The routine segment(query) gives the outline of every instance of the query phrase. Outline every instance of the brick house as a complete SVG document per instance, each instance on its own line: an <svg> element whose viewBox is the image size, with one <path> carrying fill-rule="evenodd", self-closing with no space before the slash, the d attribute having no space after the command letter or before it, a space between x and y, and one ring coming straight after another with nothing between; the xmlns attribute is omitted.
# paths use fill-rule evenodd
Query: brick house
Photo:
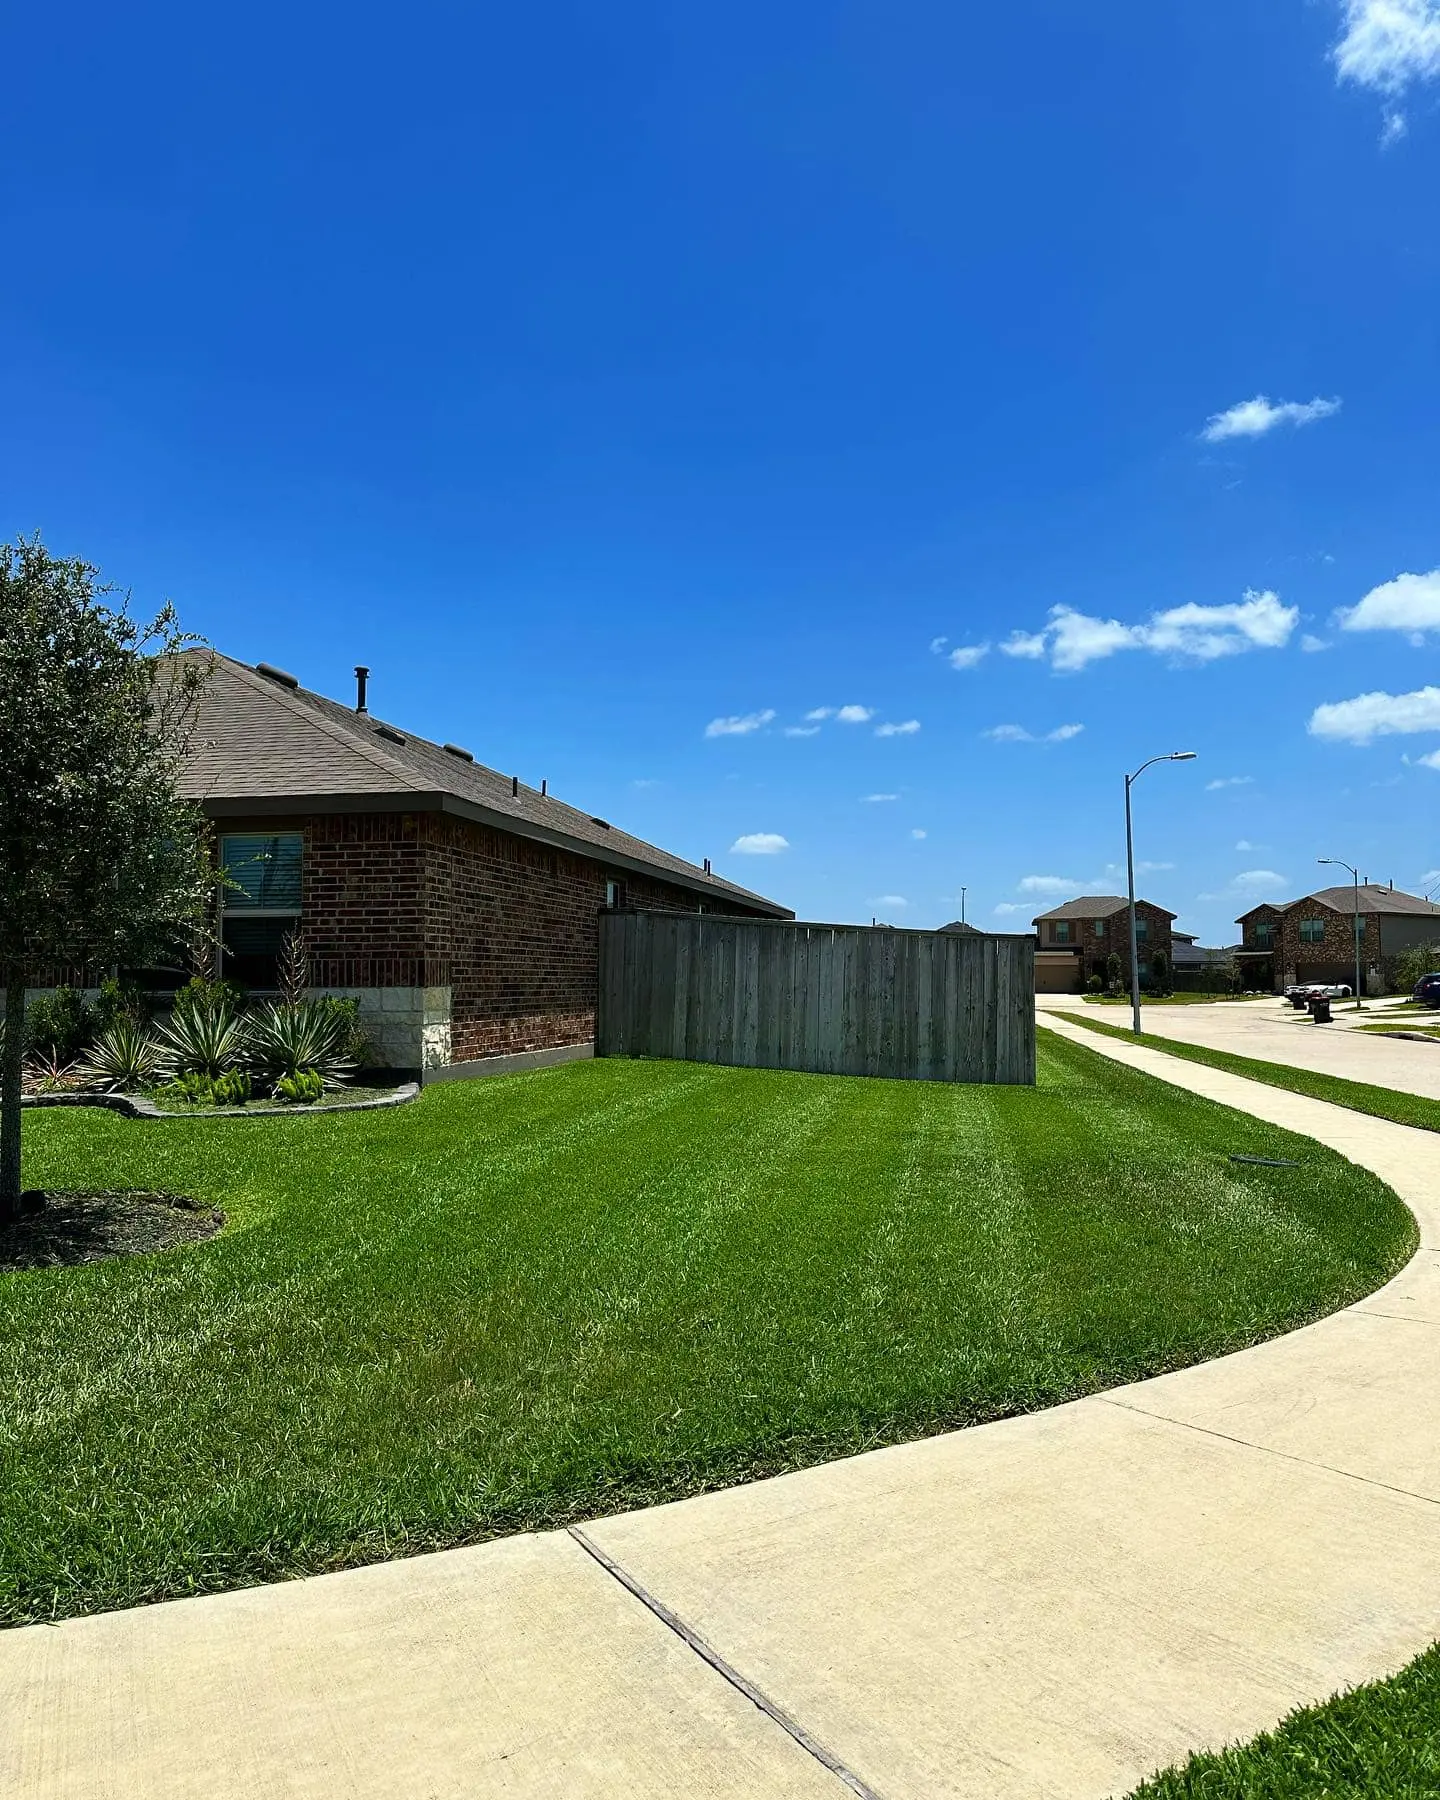
<svg viewBox="0 0 1440 1800"><path fill-rule="evenodd" d="M311 983L319 991L356 996L366 1029L384 1062L394 1067L435 1073L502 1056L537 1062L585 1052L594 1037L599 911L627 906L790 918L791 912L556 798L483 766L458 745L439 745L373 718L360 700L353 709L306 690L284 672L216 657L184 785L212 822L228 883L217 899L222 972L259 991L274 985L277 954L287 933L299 929L308 951Z"/></svg>
<svg viewBox="0 0 1440 1800"><path fill-rule="evenodd" d="M1357 887L1352 883L1324 889L1289 903L1257 906L1238 919L1244 940L1237 959L1250 971L1246 983L1279 992L1291 984L1310 982L1354 984L1356 943L1360 948L1362 983L1368 993L1380 993L1393 984L1395 959L1406 950L1440 942L1440 905L1385 885L1365 883Z"/></svg>
<svg viewBox="0 0 1440 1800"><path fill-rule="evenodd" d="M1118 954L1125 982L1130 980L1128 899L1120 896L1086 896L1069 901L1031 920L1037 935L1036 980L1037 992L1080 992L1093 974L1106 978L1110 954ZM1172 922L1177 915L1145 900L1136 900L1137 944L1142 980L1147 979L1156 955L1162 952L1173 967Z"/></svg>

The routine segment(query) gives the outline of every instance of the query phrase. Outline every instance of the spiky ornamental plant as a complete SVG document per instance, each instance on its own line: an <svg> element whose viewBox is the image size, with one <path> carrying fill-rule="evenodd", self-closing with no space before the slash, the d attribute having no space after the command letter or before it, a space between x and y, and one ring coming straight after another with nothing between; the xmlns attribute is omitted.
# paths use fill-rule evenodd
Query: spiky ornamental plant
<svg viewBox="0 0 1440 1800"><path fill-rule="evenodd" d="M304 999L309 979L308 955L302 933L296 929L286 934L283 940L277 967L277 984L281 1005L297 1007Z"/></svg>
<svg viewBox="0 0 1440 1800"><path fill-rule="evenodd" d="M52 557L37 537L0 547L0 901L0 977L6 1000L6 1027L0 1061L0 1225L18 1215L21 1186L21 1098L24 998L27 986L40 984L58 964L141 965L163 954L180 937L203 941L213 887L200 808L179 795L179 779L210 665L206 656L175 656L191 646L168 605L150 624L137 624L91 564Z"/></svg>

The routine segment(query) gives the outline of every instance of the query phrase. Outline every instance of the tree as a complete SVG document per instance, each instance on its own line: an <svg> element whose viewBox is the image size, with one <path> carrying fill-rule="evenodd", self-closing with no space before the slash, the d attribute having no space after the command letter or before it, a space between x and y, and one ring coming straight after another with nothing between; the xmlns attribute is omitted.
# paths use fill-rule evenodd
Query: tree
<svg viewBox="0 0 1440 1800"><path fill-rule="evenodd" d="M203 936L214 888L202 813L178 794L178 781L209 669L207 656L176 656L190 645L169 605L149 625L137 625L95 568L82 561L56 559L36 537L0 547L0 941L5 1017L0 1060L0 1226L17 1216L21 1191L21 1102L26 988L55 980L57 971L86 964L143 966L182 939Z"/></svg>
<svg viewBox="0 0 1440 1800"><path fill-rule="evenodd" d="M1169 992L1170 965L1166 953L1162 950L1156 950L1151 964L1152 988L1156 994L1163 995Z"/></svg>

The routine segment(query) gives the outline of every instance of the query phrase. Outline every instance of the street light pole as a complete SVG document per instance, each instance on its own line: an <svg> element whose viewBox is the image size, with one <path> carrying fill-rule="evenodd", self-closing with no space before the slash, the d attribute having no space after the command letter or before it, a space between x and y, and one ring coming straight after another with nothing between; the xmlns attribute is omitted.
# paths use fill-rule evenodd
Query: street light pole
<svg viewBox="0 0 1440 1800"><path fill-rule="evenodd" d="M1320 858L1316 862L1321 865L1343 866L1352 874L1354 885L1354 917L1352 925L1355 972L1354 1004L1356 1010L1362 1010L1361 995L1362 946L1360 900L1360 877L1358 869L1342 859Z"/></svg>
<svg viewBox="0 0 1440 1800"><path fill-rule="evenodd" d="M966 901L967 887L962 885L961 890L961 922L963 925L966 921Z"/></svg>
<svg viewBox="0 0 1440 1800"><path fill-rule="evenodd" d="M1195 760L1196 752L1174 752L1151 758L1132 774L1125 775L1125 797L1130 972L1133 1032L1138 1036L1142 1032L1138 954L1138 937L1134 870L1131 790L1134 783L1153 764L1164 761Z"/></svg>

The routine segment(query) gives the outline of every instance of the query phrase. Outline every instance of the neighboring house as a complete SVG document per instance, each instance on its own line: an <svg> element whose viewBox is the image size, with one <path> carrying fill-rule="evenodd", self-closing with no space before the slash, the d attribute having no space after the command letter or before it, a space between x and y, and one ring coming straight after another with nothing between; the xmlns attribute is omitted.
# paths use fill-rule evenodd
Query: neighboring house
<svg viewBox="0 0 1440 1800"><path fill-rule="evenodd" d="M277 956L287 932L301 932L315 989L359 998L362 1021L384 1061L397 1068L428 1070L519 1053L541 1061L554 1051L580 1053L595 1036L598 912L628 905L789 919L790 911L633 836L538 789L484 767L460 746L437 744L369 716L361 698L353 709L308 691L283 672L218 657L184 785L213 823L230 885L219 897L223 972L255 990L274 987Z"/></svg>
<svg viewBox="0 0 1440 1800"><path fill-rule="evenodd" d="M970 935L983 935L978 928L966 922L960 921L953 921L939 928L944 933Z"/></svg>
<svg viewBox="0 0 1440 1800"><path fill-rule="evenodd" d="M1288 985L1309 982L1354 984L1357 942L1360 952L1362 983L1368 993L1380 993L1393 984L1394 960L1404 952L1423 945L1440 944L1440 905L1385 885L1365 883L1357 887L1351 882L1319 891L1287 904L1257 906L1238 920L1245 937L1238 957L1247 969L1247 984L1281 991Z"/></svg>
<svg viewBox="0 0 1440 1800"><path fill-rule="evenodd" d="M1175 972L1197 974L1222 971L1232 967L1236 947L1207 947L1199 945L1194 934L1172 931L1172 967Z"/></svg>
<svg viewBox="0 0 1440 1800"><path fill-rule="evenodd" d="M1128 899L1120 896L1086 896L1068 902L1032 920L1037 936L1036 967L1036 992L1081 992L1092 975L1106 978L1110 954L1119 955L1124 981L1130 978ZM1146 978L1158 952L1172 960L1172 922L1176 915L1146 900L1136 900L1137 949L1142 978Z"/></svg>

